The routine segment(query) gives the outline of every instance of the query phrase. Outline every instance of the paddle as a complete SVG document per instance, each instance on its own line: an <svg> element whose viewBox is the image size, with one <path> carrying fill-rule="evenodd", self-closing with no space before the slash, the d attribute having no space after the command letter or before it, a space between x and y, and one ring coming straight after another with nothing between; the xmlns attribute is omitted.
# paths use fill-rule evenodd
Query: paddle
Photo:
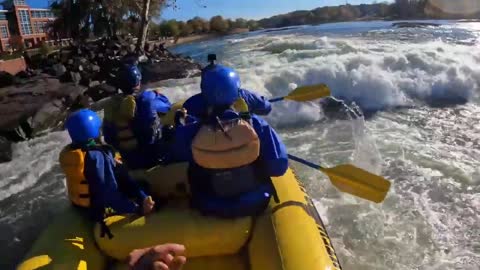
<svg viewBox="0 0 480 270"><path fill-rule="evenodd" d="M320 170L328 176L332 184L341 191L368 200L378 203L382 202L385 198L389 190L391 183L382 177L371 173L349 164L338 165L332 168L326 168L290 154L287 156L292 160L301 163L314 169Z"/></svg>
<svg viewBox="0 0 480 270"><path fill-rule="evenodd" d="M328 86L324 84L317 84L319 85L302 86L297 88L290 92L287 96L275 98L268 100L271 102L276 102L284 100L289 100L301 102L309 101L329 96L331 95L330 90Z"/></svg>

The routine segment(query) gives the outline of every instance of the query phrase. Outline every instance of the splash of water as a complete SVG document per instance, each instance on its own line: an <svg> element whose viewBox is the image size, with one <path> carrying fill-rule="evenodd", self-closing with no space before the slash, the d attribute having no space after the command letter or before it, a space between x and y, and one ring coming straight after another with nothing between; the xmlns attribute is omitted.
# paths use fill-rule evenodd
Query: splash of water
<svg viewBox="0 0 480 270"><path fill-rule="evenodd" d="M349 115L351 118L352 130L352 134L354 141L355 149L353 153L353 164L359 167L376 174L380 174L382 170L382 157L379 151L374 139L366 126L365 119L361 110L354 102L351 106L349 106L343 103L349 111Z"/></svg>

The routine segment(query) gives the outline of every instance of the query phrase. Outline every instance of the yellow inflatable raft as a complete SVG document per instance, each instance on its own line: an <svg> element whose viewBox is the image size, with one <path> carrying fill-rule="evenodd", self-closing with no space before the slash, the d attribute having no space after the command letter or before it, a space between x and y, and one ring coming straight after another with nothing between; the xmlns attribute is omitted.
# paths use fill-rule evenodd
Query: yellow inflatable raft
<svg viewBox="0 0 480 270"><path fill-rule="evenodd" d="M124 216L110 216L106 221L114 237L111 239L99 237L99 227L92 231L93 226L84 220L73 210L69 209L41 235L23 262L18 266L17 270L50 269L59 269L102 270L111 267L115 269L126 269L125 260L132 249L170 242L184 244L187 249L187 264L184 269L191 270L209 269L216 270L333 270L341 268L323 224L315 208L291 169L285 175L273 179L278 195L279 203L272 201L262 216L227 220L204 217L189 208L185 200L176 201L155 213L146 217ZM161 178L157 176L147 179L156 182L166 179L165 175ZM185 166L176 165L176 170L184 170ZM116 259L107 264L107 258ZM96 245L91 242L94 236ZM83 242L75 241L81 238Z"/></svg>

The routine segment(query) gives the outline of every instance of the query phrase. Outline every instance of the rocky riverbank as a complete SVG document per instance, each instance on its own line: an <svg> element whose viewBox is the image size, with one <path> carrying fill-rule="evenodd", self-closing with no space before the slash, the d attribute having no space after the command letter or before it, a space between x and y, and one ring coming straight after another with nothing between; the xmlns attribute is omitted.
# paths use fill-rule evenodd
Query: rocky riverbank
<svg viewBox="0 0 480 270"><path fill-rule="evenodd" d="M160 43L148 43L143 50L136 50L133 39L118 39L112 40L102 39L86 43L74 43L69 47L53 53L41 59L25 56L25 60L29 67L26 72L21 72L15 76L4 73L0 74L0 136L0 162L11 161L11 143L29 139L49 131L62 128L64 120L68 112L117 93L118 88L116 74L121 65L126 62L137 62L142 70L144 83L153 83L164 80L182 78L199 75L201 66L190 59L184 58L173 54Z"/></svg>

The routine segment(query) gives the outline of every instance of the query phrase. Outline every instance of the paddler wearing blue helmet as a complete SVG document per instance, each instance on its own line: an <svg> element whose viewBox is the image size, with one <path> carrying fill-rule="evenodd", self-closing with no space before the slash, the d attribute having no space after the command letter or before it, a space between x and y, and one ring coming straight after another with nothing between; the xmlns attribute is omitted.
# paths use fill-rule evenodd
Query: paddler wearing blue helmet
<svg viewBox="0 0 480 270"><path fill-rule="evenodd" d="M250 112L246 102L240 93L240 78L234 69L220 65L212 65L203 71L201 86L201 103L194 106L200 106L206 114L183 126L178 126L176 132L175 149L177 154L189 161L189 179L192 197L192 205L204 214L225 217L249 216L261 213L267 206L271 198L276 194L270 177L280 176L284 174L288 168L288 161L286 147L272 127L260 117ZM245 106L240 110L234 109L233 104L239 102Z"/></svg>
<svg viewBox="0 0 480 270"><path fill-rule="evenodd" d="M259 115L268 115L271 111L272 107L270 101L263 96L260 96L248 90L239 87L237 90L238 94L237 95L243 99L248 105L249 112ZM208 107L208 103L206 99L204 94L200 93L191 97L184 102L183 106L186 110L190 116L201 117L205 116L207 113L206 108ZM210 81L216 80L215 76L211 76L212 73L208 73L209 69L214 68L219 65L215 65L216 55L213 54L209 56L210 65L206 66L202 72L202 80L201 84L208 84L212 85ZM208 74L210 75L204 78L204 74Z"/></svg>
<svg viewBox="0 0 480 270"><path fill-rule="evenodd" d="M106 142L114 147L121 153L122 157L126 164L130 169L147 169L159 164L168 160L168 153L166 144L162 138L162 126L159 116L167 113L171 109L171 104L167 97L161 94L157 91L149 90L145 90L141 91L141 81L142 77L140 71L136 65L132 64L128 64L123 67L118 76L119 83L118 84L123 93L112 97L105 107L104 116L103 134Z"/></svg>
<svg viewBox="0 0 480 270"><path fill-rule="evenodd" d="M102 223L107 209L112 209L116 214L127 213L147 214L151 212L154 205L153 199L143 191L134 180L130 178L126 169L115 157L115 152L111 146L98 143L102 121L94 111L83 109L71 114L67 119L65 125L71 138L72 143L63 149L59 159L61 167L66 176L66 180L69 199L76 206L89 210L93 220Z"/></svg>

